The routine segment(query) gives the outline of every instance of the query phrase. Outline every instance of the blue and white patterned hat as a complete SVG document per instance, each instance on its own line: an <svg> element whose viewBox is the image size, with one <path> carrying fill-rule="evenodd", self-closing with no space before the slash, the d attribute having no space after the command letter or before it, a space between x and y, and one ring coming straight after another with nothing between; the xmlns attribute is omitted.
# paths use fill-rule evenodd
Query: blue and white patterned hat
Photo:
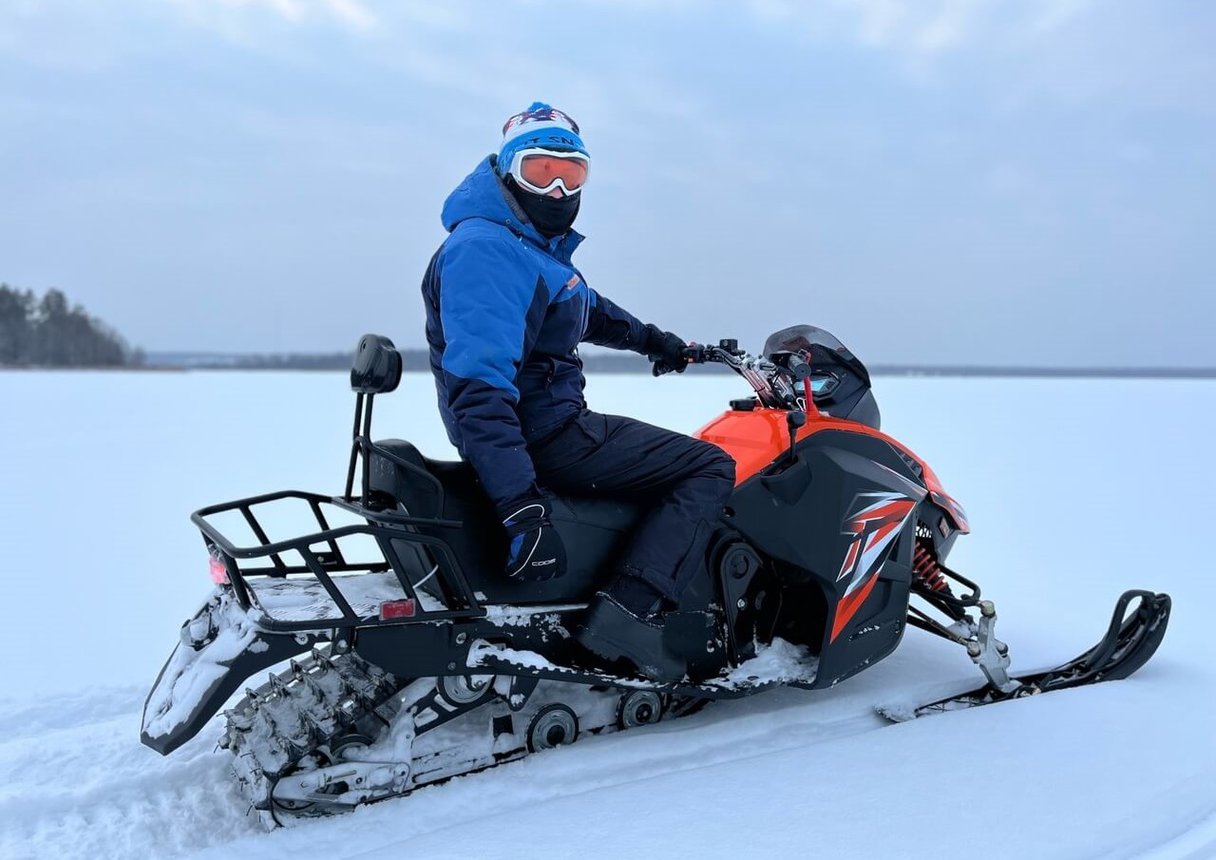
<svg viewBox="0 0 1216 860"><path fill-rule="evenodd" d="M496 162L498 174L505 176L510 167L513 157L519 150L536 147L565 152L578 152L590 157L580 136L578 124L565 113L543 102L534 102L528 109L509 118L503 128L503 138Z"/></svg>

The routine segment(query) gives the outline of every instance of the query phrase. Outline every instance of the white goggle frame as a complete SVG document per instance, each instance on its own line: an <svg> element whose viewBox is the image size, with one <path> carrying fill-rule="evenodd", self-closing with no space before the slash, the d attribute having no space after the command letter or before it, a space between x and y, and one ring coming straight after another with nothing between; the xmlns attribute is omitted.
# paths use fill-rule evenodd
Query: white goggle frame
<svg viewBox="0 0 1216 860"><path fill-rule="evenodd" d="M564 152L537 147L520 150L515 153L507 172L522 188L536 194L546 195L556 188L560 188L566 196L572 196L579 193L589 180L590 167L588 155L575 151ZM587 179L577 188L572 190L566 187L564 180L560 177L556 177L546 186L542 188L527 181L522 175L522 164L524 157L539 155L568 159L574 159L583 161L587 168Z"/></svg>

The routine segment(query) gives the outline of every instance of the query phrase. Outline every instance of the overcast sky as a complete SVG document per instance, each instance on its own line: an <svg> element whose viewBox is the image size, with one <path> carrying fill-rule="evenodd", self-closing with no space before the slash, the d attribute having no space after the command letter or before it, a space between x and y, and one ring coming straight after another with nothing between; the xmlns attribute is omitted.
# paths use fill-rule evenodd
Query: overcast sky
<svg viewBox="0 0 1216 860"><path fill-rule="evenodd" d="M57 286L149 350L310 351L349 349L363 331L381 331L405 347L423 344L420 276L443 235L438 212L447 193L497 144L503 120L535 99L551 101L579 120L595 165L577 226L590 237L576 257L590 285L643 318L697 341L730 335L755 348L771 330L800 321L826 326L869 362L1216 366L1216 4L1206 0L759 0L748 2L245 0L2 0L0 21L0 281L40 291Z"/></svg>

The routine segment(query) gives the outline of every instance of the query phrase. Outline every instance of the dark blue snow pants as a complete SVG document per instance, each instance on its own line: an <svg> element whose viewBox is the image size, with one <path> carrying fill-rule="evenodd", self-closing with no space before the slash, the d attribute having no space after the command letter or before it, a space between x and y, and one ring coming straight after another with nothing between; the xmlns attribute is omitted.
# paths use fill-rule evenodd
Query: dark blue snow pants
<svg viewBox="0 0 1216 860"><path fill-rule="evenodd" d="M707 541L734 486L735 466L733 459L716 445L625 417L583 411L554 435L528 448L541 485L563 495L601 495L653 506L640 525L622 559L623 572L641 578L673 602L677 602L683 590L704 568Z"/></svg>

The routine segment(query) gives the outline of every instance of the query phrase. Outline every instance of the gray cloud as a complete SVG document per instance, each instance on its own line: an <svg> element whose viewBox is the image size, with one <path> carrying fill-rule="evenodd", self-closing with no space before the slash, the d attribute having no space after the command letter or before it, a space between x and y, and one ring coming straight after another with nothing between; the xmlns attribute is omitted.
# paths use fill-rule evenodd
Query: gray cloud
<svg viewBox="0 0 1216 860"><path fill-rule="evenodd" d="M338 349L376 327L406 344L422 342L417 280L441 236L437 213L445 195L496 142L501 119L539 96L569 109L582 122L597 165L578 225L591 236L579 259L591 284L641 315L698 339L733 333L751 342L795 319L825 324L871 361L1216 364L1206 326L1216 265L1209 248L1216 209L1216 120L1213 116L1215 10L1194 3L834 0L820 3L390 2L338 0L118 0L102 5L48 0L0 10L0 194L13 203L0 214L0 279L39 289L59 285L144 345L156 349Z"/></svg>

